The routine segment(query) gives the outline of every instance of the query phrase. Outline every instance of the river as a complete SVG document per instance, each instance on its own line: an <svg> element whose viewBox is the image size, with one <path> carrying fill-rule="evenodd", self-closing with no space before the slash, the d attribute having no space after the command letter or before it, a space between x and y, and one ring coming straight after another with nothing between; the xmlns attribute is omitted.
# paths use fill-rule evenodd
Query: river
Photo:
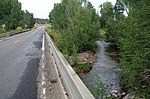
<svg viewBox="0 0 150 99"><path fill-rule="evenodd" d="M118 63L113 60L108 54L105 50L109 44L104 41L98 41L96 42L98 46L97 59L97 61L94 65L93 63L93 67L90 72L83 77L83 81L88 88L95 88L97 85L96 81L98 80L102 82L104 85L106 89L105 94L106 95L110 95L112 91L112 90L116 90L116 91L120 92L121 89L120 84L120 80L119 67Z"/></svg>

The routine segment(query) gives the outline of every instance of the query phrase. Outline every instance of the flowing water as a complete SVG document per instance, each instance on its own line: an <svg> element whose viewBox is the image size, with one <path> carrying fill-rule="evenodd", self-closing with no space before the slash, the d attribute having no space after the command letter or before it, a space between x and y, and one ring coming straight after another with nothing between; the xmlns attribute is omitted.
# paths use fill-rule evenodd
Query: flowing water
<svg viewBox="0 0 150 99"><path fill-rule="evenodd" d="M105 48L110 44L103 41L97 41L98 48L97 57L97 61L93 66L92 70L86 75L85 76L84 78L83 76L83 81L88 88L95 87L97 83L96 84L96 79L98 79L104 84L106 88L106 93L104 94L108 95L110 94L112 90L116 90L116 91L120 92L121 88L120 87L120 82L119 69L118 67L119 65L107 55L107 52L105 52Z"/></svg>

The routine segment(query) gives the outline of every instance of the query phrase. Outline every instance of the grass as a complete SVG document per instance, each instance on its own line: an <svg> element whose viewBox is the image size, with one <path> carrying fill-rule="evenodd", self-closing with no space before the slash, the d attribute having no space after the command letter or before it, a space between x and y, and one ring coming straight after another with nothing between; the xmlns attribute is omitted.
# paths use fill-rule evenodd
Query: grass
<svg viewBox="0 0 150 99"><path fill-rule="evenodd" d="M48 32L49 36L53 39L55 43L58 48L61 46L61 37L62 37L60 33L56 31L53 30L49 24L45 24L47 32Z"/></svg>
<svg viewBox="0 0 150 99"><path fill-rule="evenodd" d="M75 71L77 74L82 73L87 73L91 70L92 66L89 64L76 64L78 65L74 65L73 67Z"/></svg>
<svg viewBox="0 0 150 99"><path fill-rule="evenodd" d="M2 29L4 28L0 28L0 34L5 33L5 30Z"/></svg>
<svg viewBox="0 0 150 99"><path fill-rule="evenodd" d="M100 79L99 75L98 77L97 75L95 79L96 85L97 86L90 88L91 93L96 97L99 99L103 99L104 95L105 97L106 89L104 85Z"/></svg>
<svg viewBox="0 0 150 99"><path fill-rule="evenodd" d="M15 33L25 31L30 29L22 29L22 27L17 27L19 28L14 29L16 30L4 31L3 28L0 28L0 38L3 37L7 37L11 36L12 33Z"/></svg>
<svg viewBox="0 0 150 99"><path fill-rule="evenodd" d="M95 76L97 77L94 79L96 83L96 86L94 87L89 88L90 92L93 94L96 99L117 99L112 96L106 96L106 89L107 87L101 82L103 81L101 81L99 76Z"/></svg>

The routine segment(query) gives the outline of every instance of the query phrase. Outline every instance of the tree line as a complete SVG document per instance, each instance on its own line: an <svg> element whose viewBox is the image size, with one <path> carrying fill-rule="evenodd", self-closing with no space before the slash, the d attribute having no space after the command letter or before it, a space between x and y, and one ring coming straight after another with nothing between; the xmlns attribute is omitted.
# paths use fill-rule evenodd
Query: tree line
<svg viewBox="0 0 150 99"><path fill-rule="evenodd" d="M150 4L149 0L116 0L114 7L111 2L106 2L100 6L100 17L96 12L94 8L91 3L85 0L62 0L61 3L55 4L53 9L49 15L51 24L53 29L58 31L61 35L61 43L60 48L64 53L72 55L76 55L75 53L84 51L91 50L91 51L95 49L95 42L97 38L99 33L99 29L106 30L106 40L116 45L120 53L120 61L121 75L123 79L125 89L126 88L136 92L143 97L148 98L150 97L149 92L150 94L150 65L149 67L150 61L150 26L149 28L150 22ZM126 13L126 15L123 14Z"/></svg>
<svg viewBox="0 0 150 99"><path fill-rule="evenodd" d="M13 30L17 28L18 27L28 28L32 28L34 25L35 21L32 13L28 12L27 10L25 11L21 10L21 3L17 1L19 0L0 0L0 25L1 25L5 24L6 28L6 30L10 30L14 29Z"/></svg>
<svg viewBox="0 0 150 99"><path fill-rule="evenodd" d="M109 2L104 3L101 7L101 15L100 19L101 27L105 29L106 30L107 40L113 42L118 47L121 57L121 61L120 63L121 67L121 72L123 79L125 88L130 89L136 92L140 95L146 98L150 97L149 92L150 94L150 65L149 67L150 61L150 26L149 28L150 22L150 6L149 8L150 2L147 0L116 0L116 4L114 6ZM126 16L122 13L126 12Z"/></svg>
<svg viewBox="0 0 150 99"><path fill-rule="evenodd" d="M40 24L49 24L49 19L47 19L35 18L35 23Z"/></svg>

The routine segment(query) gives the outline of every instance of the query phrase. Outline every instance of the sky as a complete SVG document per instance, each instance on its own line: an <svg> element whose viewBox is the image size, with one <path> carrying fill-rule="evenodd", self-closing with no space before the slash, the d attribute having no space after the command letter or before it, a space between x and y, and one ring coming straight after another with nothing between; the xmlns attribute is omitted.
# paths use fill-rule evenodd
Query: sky
<svg viewBox="0 0 150 99"><path fill-rule="evenodd" d="M62 1L60 0L17 0L22 3L22 10L27 10L31 13L33 13L35 18L40 18L44 19L48 18L49 12L53 9L54 3L59 3ZM114 5L116 0L89 0L93 5L95 8L96 9L98 9L99 5L100 5L107 1L112 2L113 6Z"/></svg>

